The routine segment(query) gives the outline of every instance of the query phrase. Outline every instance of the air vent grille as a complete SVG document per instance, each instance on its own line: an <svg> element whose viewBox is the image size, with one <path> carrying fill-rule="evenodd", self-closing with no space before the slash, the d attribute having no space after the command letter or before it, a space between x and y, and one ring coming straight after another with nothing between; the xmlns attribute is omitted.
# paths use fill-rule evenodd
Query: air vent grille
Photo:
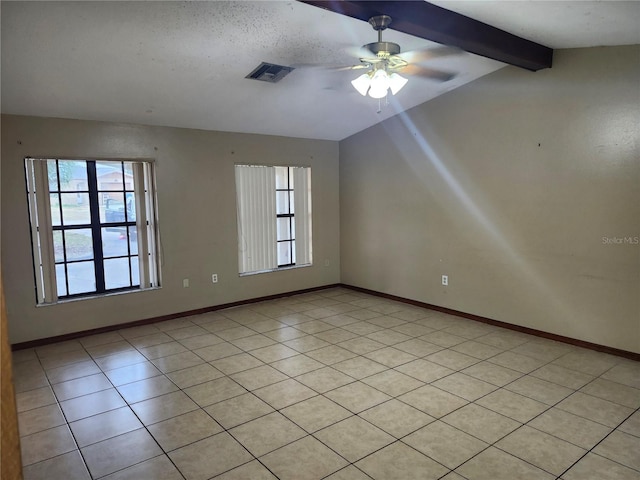
<svg viewBox="0 0 640 480"><path fill-rule="evenodd" d="M295 68L284 66L263 62L249 74L245 78L253 79L272 83L276 83L283 78Z"/></svg>

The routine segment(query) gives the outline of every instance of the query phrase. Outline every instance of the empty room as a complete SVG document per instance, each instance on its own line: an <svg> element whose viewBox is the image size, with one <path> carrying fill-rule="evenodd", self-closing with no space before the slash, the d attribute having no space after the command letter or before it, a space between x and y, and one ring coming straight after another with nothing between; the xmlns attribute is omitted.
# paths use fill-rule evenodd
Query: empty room
<svg viewBox="0 0 640 480"><path fill-rule="evenodd" d="M630 1L158 1L1 1L1 100L2 478L10 480L231 480L236 479L329 480L640 480L640 2Z"/></svg>

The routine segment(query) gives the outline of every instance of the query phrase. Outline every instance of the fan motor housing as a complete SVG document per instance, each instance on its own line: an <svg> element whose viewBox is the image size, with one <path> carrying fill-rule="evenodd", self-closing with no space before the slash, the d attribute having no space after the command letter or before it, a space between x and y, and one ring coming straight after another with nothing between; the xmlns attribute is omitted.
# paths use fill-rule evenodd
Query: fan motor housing
<svg viewBox="0 0 640 480"><path fill-rule="evenodd" d="M400 47L398 44L391 42L374 42L363 46L363 47L378 56L385 56L396 55L400 53Z"/></svg>
<svg viewBox="0 0 640 480"><path fill-rule="evenodd" d="M371 17L368 21L373 28L377 31L381 31L385 29L389 26L392 21L391 17L387 15L380 15Z"/></svg>

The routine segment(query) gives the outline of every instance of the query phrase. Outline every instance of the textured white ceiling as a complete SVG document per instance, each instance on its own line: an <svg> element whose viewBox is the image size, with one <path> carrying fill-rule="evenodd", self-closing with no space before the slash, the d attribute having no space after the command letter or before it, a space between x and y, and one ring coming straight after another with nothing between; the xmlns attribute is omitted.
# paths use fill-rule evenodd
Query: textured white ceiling
<svg viewBox="0 0 640 480"><path fill-rule="evenodd" d="M358 62L347 49L374 41L377 35L367 23L294 1L174 2L1 2L2 66L1 73L2 113L87 119L336 140L343 139L405 109L410 108L502 67L502 63L466 53L430 61L426 65L460 73L455 79L442 84L416 77L378 114L378 101L358 95L348 82L361 72L332 72L322 69L298 68L276 85L243 78L262 61L286 65L313 63L349 65ZM555 48L609 44L639 43L637 22L629 27L640 6L638 2L534 2L434 1L438 4ZM403 51L438 45L388 29L383 39L401 44ZM586 27L582 17L598 18Z"/></svg>
<svg viewBox="0 0 640 480"><path fill-rule="evenodd" d="M640 4L639 0L623 1L606 0L592 1L571 0L567 1L545 0L430 0L431 3L467 16L525 38L555 49L640 44Z"/></svg>

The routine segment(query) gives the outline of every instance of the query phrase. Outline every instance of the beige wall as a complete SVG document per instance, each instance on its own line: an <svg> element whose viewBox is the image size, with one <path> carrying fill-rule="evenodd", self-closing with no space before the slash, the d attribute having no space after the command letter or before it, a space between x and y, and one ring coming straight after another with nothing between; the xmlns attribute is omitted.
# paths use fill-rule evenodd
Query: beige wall
<svg viewBox="0 0 640 480"><path fill-rule="evenodd" d="M339 143L333 142L192 130L13 116L2 116L2 259L11 341L15 343L277 293L342 282L621 349L640 352L640 245L603 243L603 238L640 237L640 88L640 46L556 51L553 69L532 73L509 67L474 82ZM158 198L163 254L163 289L35 308L23 165L24 156L101 158L154 158L157 164ZM235 202L233 163L307 164L313 167L314 267L240 278L237 274ZM440 286L440 275L449 274L449 287ZM220 283L212 285L210 273L219 273ZM190 278L191 288L182 288L182 278Z"/></svg>
<svg viewBox="0 0 640 480"><path fill-rule="evenodd" d="M509 66L340 142L341 282L557 334L640 353L640 244L604 244L603 237L631 237L637 242L640 231L640 46L556 51L553 69L532 73ZM449 287L440 286L442 274L449 275Z"/></svg>
<svg viewBox="0 0 640 480"><path fill-rule="evenodd" d="M2 116L2 262L11 342L15 343L268 295L325 285L339 282L339 227L338 142L168 128L15 116ZM158 205L163 256L162 288L158 290L118 295L36 308L24 176L24 156L72 158L153 158L156 162ZM314 266L240 278L238 274L234 163L312 166L313 238ZM219 284L211 283L211 273L219 274ZM182 288L183 278L190 278L190 288Z"/></svg>

